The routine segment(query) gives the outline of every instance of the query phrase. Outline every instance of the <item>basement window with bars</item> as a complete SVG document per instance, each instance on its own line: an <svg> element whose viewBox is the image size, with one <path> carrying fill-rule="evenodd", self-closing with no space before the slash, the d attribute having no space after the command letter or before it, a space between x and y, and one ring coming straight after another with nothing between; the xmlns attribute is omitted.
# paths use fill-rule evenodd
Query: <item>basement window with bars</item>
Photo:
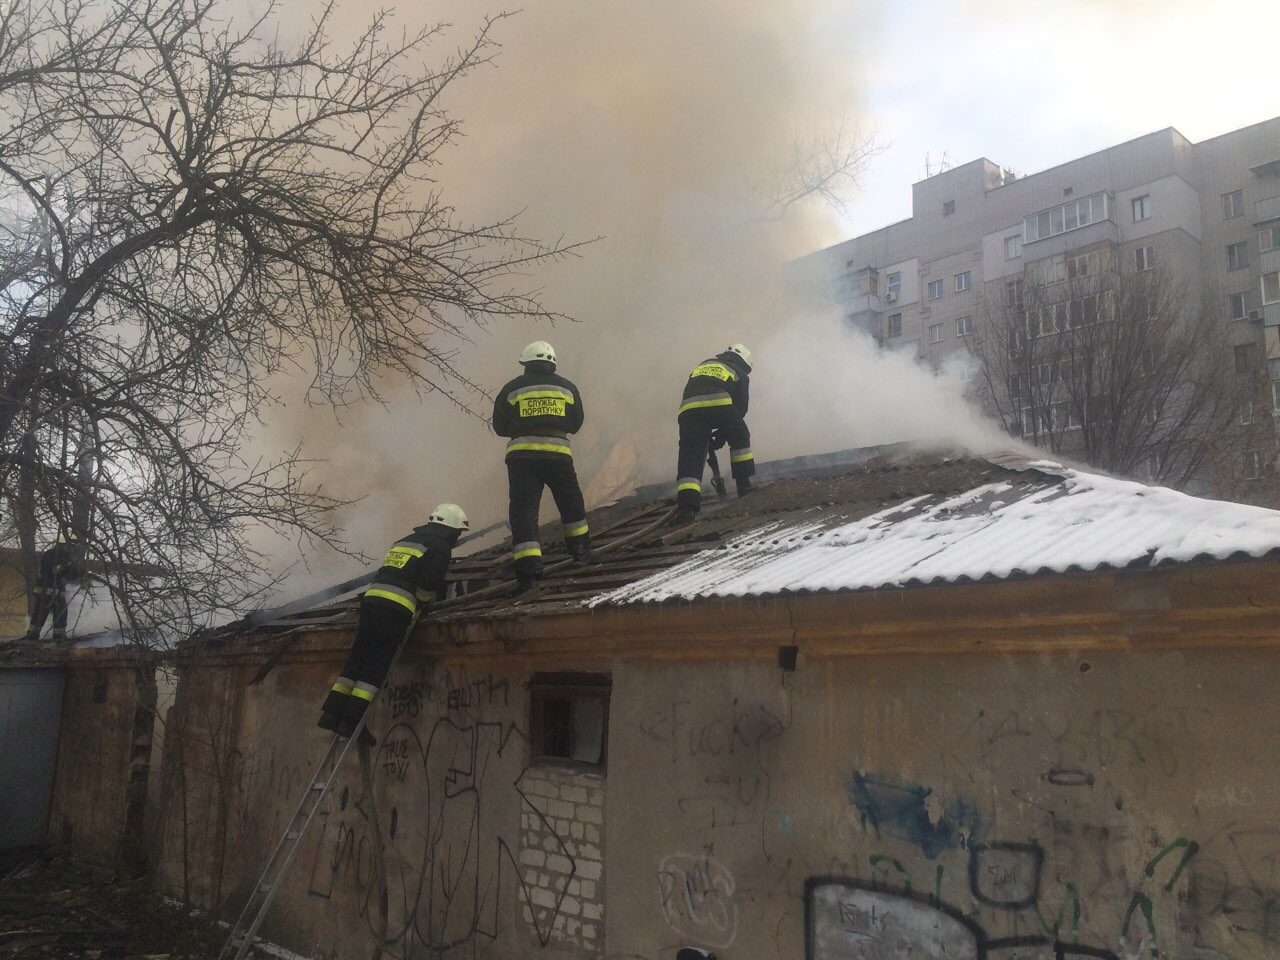
<svg viewBox="0 0 1280 960"><path fill-rule="evenodd" d="M567 766L584 770L603 772L606 765L611 678L607 675L578 673L536 673L530 682L531 706L530 726L533 764L540 766Z"/></svg>

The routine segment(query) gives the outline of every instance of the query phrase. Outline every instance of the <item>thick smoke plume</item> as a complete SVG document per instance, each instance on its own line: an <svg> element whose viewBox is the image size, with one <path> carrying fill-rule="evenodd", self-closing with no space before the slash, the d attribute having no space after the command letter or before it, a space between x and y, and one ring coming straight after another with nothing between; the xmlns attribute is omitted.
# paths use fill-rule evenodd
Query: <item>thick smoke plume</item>
<svg viewBox="0 0 1280 960"><path fill-rule="evenodd" d="M548 305L577 319L556 328L506 325L475 331L474 343L457 343L459 367L494 390L519 371L515 358L528 339L548 338L560 353L560 369L581 387L588 422L574 448L588 499L598 502L639 483L674 477L678 396L691 365L739 340L757 354L749 421L758 460L903 440L983 442L984 429L959 400L959 386L842 329L838 316L795 301L786 287L787 261L838 240L833 212L819 202L778 208L798 159L812 159L811 146L874 133L858 124L863 44L873 41L852 5L817 2L754 4L668 0L635 4L543 0L501 24L496 65L453 89L448 107L464 121L464 139L449 152L438 180L460 212L479 221L522 210L521 229L543 237L602 238L576 257L527 279ZM273 439L291 441L300 433L313 454L324 458L327 491L362 498L343 518L353 545L373 553L442 500L457 500L471 513L474 527L503 517L507 506L502 444L482 419L459 412L438 396L419 397L386 383L387 405L342 411L340 428L329 412L288 410ZM472 3L433 6L429 15L452 22L459 43L479 21ZM486 419L490 401L476 395L469 405ZM333 579L351 568L325 565L315 573ZM355 24L363 10L355 4L341 15Z"/></svg>

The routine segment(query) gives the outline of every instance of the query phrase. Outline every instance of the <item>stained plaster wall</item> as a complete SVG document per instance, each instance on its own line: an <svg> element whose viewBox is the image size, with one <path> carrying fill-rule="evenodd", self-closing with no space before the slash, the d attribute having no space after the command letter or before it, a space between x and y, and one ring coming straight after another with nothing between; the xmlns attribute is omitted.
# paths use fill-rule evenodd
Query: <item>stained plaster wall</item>
<svg viewBox="0 0 1280 960"><path fill-rule="evenodd" d="M1227 583L1220 589L1264 614L1237 628L1221 610L1178 608L1157 589L1095 593L1116 599L1110 614L1044 603L1055 586L938 588L865 601L908 611L928 595L966 598L968 613L932 623L934 640L866 645L867 608L835 599L721 607L728 636L712 637L717 610L677 607L654 621L605 614L562 643L545 621L521 643L497 627L493 645L449 649L433 662L418 648L397 669L374 718L378 750L345 771L299 857L267 932L313 956L388 956L671 960L684 944L713 949L722 960L896 958L1023 960L1074 957L1260 958L1274 956L1280 936L1280 778L1274 746L1279 736L1275 603ZM312 724L316 704L338 665L345 635L314 637L258 687L245 687L251 663L207 668L178 699L219 720L231 750L219 764L190 757L187 800L191 862L209 867L209 824L225 813L225 893L237 903L284 823L324 745ZM527 681L536 670L608 670L612 676L608 773L596 776L529 765ZM171 805L161 876L176 887L182 834ZM820 643L802 620L818 607L829 625ZM200 770L225 770L227 782L215 798ZM778 647L798 646L795 670L779 666Z"/></svg>
<svg viewBox="0 0 1280 960"><path fill-rule="evenodd" d="M131 875L143 868L145 862L144 809L150 766L154 665L149 657L121 650L76 649L66 655L64 671L66 678L48 839L69 849L78 858Z"/></svg>

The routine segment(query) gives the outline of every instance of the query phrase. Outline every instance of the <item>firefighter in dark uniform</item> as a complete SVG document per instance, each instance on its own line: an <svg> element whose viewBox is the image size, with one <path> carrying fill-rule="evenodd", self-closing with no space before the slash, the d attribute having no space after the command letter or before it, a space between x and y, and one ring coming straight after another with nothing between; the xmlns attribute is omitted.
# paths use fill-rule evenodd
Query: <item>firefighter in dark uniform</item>
<svg viewBox="0 0 1280 960"><path fill-rule="evenodd" d="M426 524L415 527L412 532L391 546L374 579L361 598L359 622L350 657L324 702L318 726L349 738L386 677L398 647L416 611L443 596L452 551L462 533L470 528L467 516L457 504L446 503L435 507Z"/></svg>
<svg viewBox="0 0 1280 960"><path fill-rule="evenodd" d="M755 471L749 431L744 419L748 409L750 373L752 369L752 355L744 345L735 343L711 359L703 361L692 372L685 386L678 417L679 443L676 494L678 523L692 522L700 508L703 470L710 449L727 444L730 450L731 473L735 481L738 495L742 496L751 490L750 478Z"/></svg>
<svg viewBox="0 0 1280 960"><path fill-rule="evenodd" d="M492 423L495 433L508 439L505 458L509 477L509 514L516 576L522 591L534 587L543 571L538 515L544 485L550 488L560 515L566 548L574 560L582 564L590 560L590 540L584 501L574 467L569 437L581 428L584 417L582 401L577 386L556 373L556 353L548 342L538 341L529 344L519 357L525 373L506 384L495 398Z"/></svg>
<svg viewBox="0 0 1280 960"><path fill-rule="evenodd" d="M52 614L53 625L52 640L63 640L67 638L68 607L65 590L68 582L80 580L81 574L77 539L74 534L59 535L57 543L42 552L39 559L38 577L32 592L30 624L26 634L26 640L34 641L38 639L46 620Z"/></svg>

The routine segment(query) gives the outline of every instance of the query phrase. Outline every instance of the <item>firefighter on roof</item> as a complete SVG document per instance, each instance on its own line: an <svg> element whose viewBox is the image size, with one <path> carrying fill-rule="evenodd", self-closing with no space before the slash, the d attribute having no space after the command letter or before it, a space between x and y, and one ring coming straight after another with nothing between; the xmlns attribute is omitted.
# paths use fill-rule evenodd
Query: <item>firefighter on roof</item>
<svg viewBox="0 0 1280 960"><path fill-rule="evenodd" d="M685 386L678 416L679 445L676 492L678 523L692 522L700 508L703 470L710 449L727 443L730 449L731 473L735 481L738 495L742 496L751 490L750 478L755 471L749 431L744 419L748 409L749 375L752 369L752 355L744 345L736 342L713 358L704 361L694 368Z"/></svg>
<svg viewBox="0 0 1280 960"><path fill-rule="evenodd" d="M348 660L323 705L318 726L349 738L386 677L398 647L417 609L442 597L452 551L462 533L470 528L467 516L457 504L446 503L437 506L425 523L391 546L374 579L361 598L358 630Z"/></svg>
<svg viewBox="0 0 1280 960"><path fill-rule="evenodd" d="M33 588L30 606L31 614L26 640L37 641L47 619L52 614L53 625L52 640L62 640L67 638L68 609L65 589L68 582L79 580L82 574L78 551L78 541L74 534L59 535L56 543L41 553L37 580Z"/></svg>
<svg viewBox="0 0 1280 960"><path fill-rule="evenodd" d="M506 384L495 399L492 421L494 432L508 439L505 456L509 480L509 514L516 576L522 590L534 587L543 570L538 521L539 507L544 485L550 488L560 515L566 547L572 559L583 564L590 559L589 532L583 498L574 467L569 437L581 428L584 418L582 402L577 386L556 373L556 354L549 342L537 341L528 345L519 357L525 373Z"/></svg>

